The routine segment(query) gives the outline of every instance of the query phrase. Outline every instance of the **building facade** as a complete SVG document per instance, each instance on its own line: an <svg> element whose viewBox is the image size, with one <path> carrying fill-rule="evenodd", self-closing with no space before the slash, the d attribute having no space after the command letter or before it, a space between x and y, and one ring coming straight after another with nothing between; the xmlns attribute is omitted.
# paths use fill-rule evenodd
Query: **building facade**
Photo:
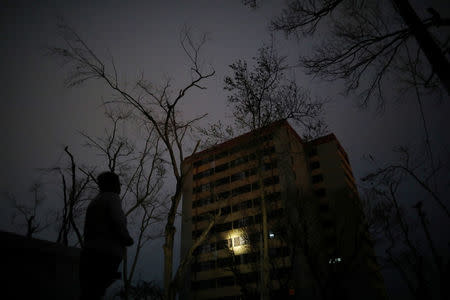
<svg viewBox="0 0 450 300"><path fill-rule="evenodd" d="M206 238L194 252L194 258L188 269L182 292L182 299L259 299L262 293L266 298L331 299L339 298L352 299L384 299L384 286L374 255L372 243L367 231L353 175L347 155L334 135L330 134L307 143L303 141L286 121L279 121L259 130L248 133L189 157L182 163L185 180L183 190L181 246L181 257L185 256L194 243L212 223L212 228Z"/></svg>

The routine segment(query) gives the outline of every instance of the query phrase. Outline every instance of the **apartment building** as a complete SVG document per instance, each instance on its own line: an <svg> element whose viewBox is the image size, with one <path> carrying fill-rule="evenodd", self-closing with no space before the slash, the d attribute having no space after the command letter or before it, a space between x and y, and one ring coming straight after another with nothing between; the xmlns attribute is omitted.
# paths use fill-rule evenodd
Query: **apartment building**
<svg viewBox="0 0 450 300"><path fill-rule="evenodd" d="M267 298L316 299L323 296L330 297L334 295L348 299L358 299L363 295L367 299L384 299L384 287L373 252L373 247L365 225L357 190L347 155L334 135L330 134L307 143L302 140L287 121L279 121L259 130L250 132L186 158L183 164L183 171L186 177L183 193L181 247L181 257L185 256L193 244L212 223L213 225L207 237L194 252L194 259L189 268L181 298L186 299L259 299L262 292Z"/></svg>

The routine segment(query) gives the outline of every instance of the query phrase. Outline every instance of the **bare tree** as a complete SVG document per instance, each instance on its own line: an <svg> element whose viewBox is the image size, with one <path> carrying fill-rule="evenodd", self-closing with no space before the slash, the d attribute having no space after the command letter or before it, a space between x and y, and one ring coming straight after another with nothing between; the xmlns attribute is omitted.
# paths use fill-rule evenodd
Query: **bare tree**
<svg viewBox="0 0 450 300"><path fill-rule="evenodd" d="M372 1L366 0L323 0L319 1L309 0L290 0L280 15L271 22L272 30L281 31L289 35L295 35L298 39L316 34L326 38L313 49L312 55L300 55L300 63L309 74L329 80L344 79L346 86L344 92L360 91L363 96L359 104L365 108L371 99L377 101L376 105L380 110L384 105L385 87L393 76L397 76L411 78L411 73L397 72L405 69L404 60L408 47L419 51L419 63L423 65L422 61L426 60L431 67L421 68L416 86L427 91L438 91L439 81L446 90L450 92L450 65L448 61L448 41L446 36L437 31L450 24L449 19L443 19L434 9L429 9L431 16L423 20L419 18L407 0ZM410 86L411 80L404 80L405 85ZM428 31L433 30L434 37Z"/></svg>
<svg viewBox="0 0 450 300"><path fill-rule="evenodd" d="M129 90L120 82L114 61L106 65L80 37L73 29L64 24L59 26L63 38L66 44L64 48L52 48L51 53L63 59L71 68L66 82L68 86L78 85L88 80L99 80L105 84L119 97L120 101L130 107L156 131L168 157L169 167L176 181L175 189L169 200L169 210L166 216L166 223L164 231L164 287L165 299L173 299L174 293L171 288L173 261L173 252L175 229L174 224L178 207L181 199L184 176L180 166L185 156L187 135L192 125L203 116L196 117L188 121L181 121L178 109L179 105L189 92L195 89L205 89L203 82L215 74L213 69L206 71L201 69L200 52L206 40L206 35L202 36L198 43L192 39L189 29L183 30L180 36L180 43L190 63L191 77L184 86L179 89L177 93L171 92L171 83L169 79L159 88L142 78L135 83L135 89Z"/></svg>
<svg viewBox="0 0 450 300"><path fill-rule="evenodd" d="M68 146L63 149L69 160L69 167L58 167L52 168L46 171L52 172L56 172L60 178L61 182L62 196L63 201L61 210L56 213L56 217L58 225L58 234L56 242L61 243L66 246L69 246L69 241L72 234L74 232L78 245L83 246L83 240L82 233L77 223L84 212L86 201L89 197L89 191L93 182L91 174L79 166L76 161Z"/></svg>
<svg viewBox="0 0 450 300"><path fill-rule="evenodd" d="M358 198L349 199L347 190L333 195L328 195L343 206L342 210L328 209L324 218L328 223L325 228L319 221L319 215L324 213L319 211L319 198L312 196L301 195L286 209L280 211L281 197L280 193L266 193L268 217L269 247L268 270L271 278L267 283L269 296L281 298L288 296L288 291L300 287L310 289L310 294L316 299L340 299L350 297L352 288L344 285L347 280L360 274L380 275L371 273L379 270L369 270L366 265L367 251L364 247L365 240L362 236L368 233L365 229L363 215L356 214L344 217L342 211L356 208L351 205L357 205ZM254 299L261 289L259 285L253 286L248 274L259 274L261 270L261 261L262 241L260 232L261 214L259 218L244 214L242 226L238 237L234 237L228 249L229 259L225 269L232 273L244 299ZM304 274L308 274L308 281L300 283L299 272L300 268ZM292 222L285 215L294 213L296 222ZM329 254L324 249L328 250L333 249L333 253ZM333 246L329 246L331 237ZM245 264L245 268L240 267Z"/></svg>
<svg viewBox="0 0 450 300"><path fill-rule="evenodd" d="M124 286L123 295L127 300L142 249L148 242L161 236L158 225L162 220L164 196L161 191L165 174L163 155L160 145L159 138L155 131L150 128L144 131L144 136L137 135L142 142L140 147L129 138L120 133L121 129L126 125L136 125L130 113L106 111L106 115L112 124L111 128L106 130L104 137L92 137L85 133L81 133L86 140L85 146L92 149L105 159L105 164L110 172L115 172L120 176L125 188L121 196L125 214L133 220L138 220L131 230L135 236L135 251L128 265L128 255L124 255L123 274L123 280ZM132 132L138 132L135 128Z"/></svg>
<svg viewBox="0 0 450 300"><path fill-rule="evenodd" d="M441 253L443 249L436 246L436 237L432 235L430 227L434 223L426 216L426 210L430 211L437 210L446 217L447 225L449 221L447 205L430 183L432 178L436 176L448 176L448 174L437 172L440 168L427 172L424 166L427 162L412 155L410 149L402 147L397 150L400 155L399 161L390 165L379 167L373 172L362 178L365 182L370 183L369 190L374 197L371 206L373 218L377 223L378 235L382 237L385 249L385 255L384 259L387 265L396 268L412 295L418 299L429 298L447 299L449 294L446 284L450 275L448 270L449 258ZM425 193L417 199L405 199L401 189L406 186L410 188L416 186Z"/></svg>
<svg viewBox="0 0 450 300"><path fill-rule="evenodd" d="M233 75L225 77L225 89L229 91L228 101L232 109L235 122L238 129L252 132L252 142L256 148L258 184L261 188L261 208L262 220L260 233L262 237L260 255L261 253L261 287L264 300L269 298L269 272L270 265L269 261L267 207L264 190L263 168L265 163L264 154L270 143L267 139L267 132L263 129L274 122L282 120L291 120L302 128L305 138L315 137L323 133L326 127L321 119L323 110L323 103L319 101L313 101L307 91L297 86L296 82L284 74L289 70L284 57L279 55L272 40L270 45L261 47L258 51L258 56L254 57L254 65L249 67L246 61L239 60L231 65Z"/></svg>
<svg viewBox="0 0 450 300"><path fill-rule="evenodd" d="M395 149L399 156L398 162L396 163L385 166L378 166L376 170L362 178L363 181L373 181L379 178L403 177L407 177L428 194L430 198L439 209L450 219L450 213L448 205L443 197L431 186L432 179L438 175L442 168L442 166L433 169L427 174L424 173L424 167L426 170L426 162L423 158L417 159L419 158L412 157L411 150L405 147L399 147ZM443 173L444 176L449 174ZM373 158L370 159L374 162Z"/></svg>
<svg viewBox="0 0 450 300"><path fill-rule="evenodd" d="M41 182L35 182L30 187L29 191L32 195L31 201L23 202L19 202L13 194L8 193L4 196L9 199L13 203L14 207L14 212L12 218L12 223L22 227L23 225L26 229L26 237L32 238L34 234L41 232L49 227L50 223L51 224L49 219L44 217L47 214L43 214L41 210L42 203L45 201L46 197L42 190L43 186ZM20 221L17 223L17 219L24 219Z"/></svg>
<svg viewBox="0 0 450 300"><path fill-rule="evenodd" d="M288 67L285 57L279 55L272 41L270 45L261 47L258 51L258 56L253 58L253 66L248 66L248 62L240 60L230 65L233 75L225 77L225 90L229 91L228 101L232 109L236 127L248 131L258 129L280 120L291 120L300 125L304 135L309 137L321 135L326 128L322 120L323 102L312 100L308 91L298 86L294 79L287 77Z"/></svg>

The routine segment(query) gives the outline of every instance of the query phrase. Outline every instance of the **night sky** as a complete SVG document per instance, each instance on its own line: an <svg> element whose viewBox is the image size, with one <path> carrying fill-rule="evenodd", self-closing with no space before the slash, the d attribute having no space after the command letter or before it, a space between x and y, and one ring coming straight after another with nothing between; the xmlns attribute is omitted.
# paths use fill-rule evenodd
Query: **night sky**
<svg viewBox="0 0 450 300"><path fill-rule="evenodd" d="M209 113L203 124L217 120L230 123L231 112L227 107L223 81L225 76L231 74L229 65L238 59L250 59L257 54L257 49L270 39L268 24L281 10L283 1L264 1L260 9L252 10L243 6L239 0L227 1L90 1L82 4L78 1L2 1L0 25L1 40L0 45L1 87L0 92L0 125L2 129L0 153L0 191L14 193L19 200L29 196L27 190L32 182L44 178L37 169L50 167L63 163L63 147L68 145L79 160L86 164L94 163L99 159L81 146L83 141L78 132L83 131L93 135L101 135L107 125L101 101L110 99L112 93L101 83L92 81L77 88L65 89L63 80L67 72L54 58L47 55L47 47L62 45L56 29L57 17L63 17L93 49L106 59L110 53L115 58L121 80L132 82L143 72L146 78L158 84L168 77L172 77L175 89L188 79L185 56L179 46L179 33L185 24L195 33L208 32L210 39L201 53L204 65L212 65L216 72L215 77L206 82L207 90L189 93L182 110L186 119L198 114ZM292 70L299 84L310 89L313 97L327 97L330 101L326 107L326 122L348 153L355 177L359 179L369 171L369 164L362 158L369 154L384 162L392 159L392 148L399 145L416 145L424 139L417 103L413 100L402 98L389 101L384 113L376 113L374 109L360 110L355 105L355 95L343 96L341 82L325 82L306 76L301 68ZM439 103L431 98L424 98L425 112L433 145L450 154L450 121L448 117L450 103L448 95ZM162 279L162 243L158 241L148 247L141 261L139 272L145 280ZM289 57L289 62L295 64L299 53L308 53L314 41L309 38L299 42L291 37L288 41L281 32L274 35L280 53ZM425 14L425 8L431 5L445 17L450 17L448 1L427 1L427 5L411 0L420 15ZM11 204L2 198L0 209L0 230L19 231L10 224ZM46 191L48 208L57 205L57 192L50 186ZM38 236L54 240L55 232L51 229ZM395 293L399 292L396 282L387 282L389 289Z"/></svg>

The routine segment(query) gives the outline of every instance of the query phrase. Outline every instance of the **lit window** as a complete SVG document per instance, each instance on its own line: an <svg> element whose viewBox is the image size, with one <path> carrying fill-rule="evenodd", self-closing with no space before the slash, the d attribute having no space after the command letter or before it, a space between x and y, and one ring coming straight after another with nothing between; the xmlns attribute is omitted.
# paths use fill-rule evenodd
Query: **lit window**
<svg viewBox="0 0 450 300"><path fill-rule="evenodd" d="M320 174L312 176L312 182L313 184L316 183L322 182L324 180L322 175Z"/></svg>
<svg viewBox="0 0 450 300"><path fill-rule="evenodd" d="M270 239L274 239L275 238L275 234L273 232L269 232L269 237Z"/></svg>
<svg viewBox="0 0 450 300"><path fill-rule="evenodd" d="M337 258L333 258L329 259L329 264L336 264L341 262L343 260L339 257L335 257Z"/></svg>
<svg viewBox="0 0 450 300"><path fill-rule="evenodd" d="M315 161L311 163L310 166L311 170L317 169L320 168L320 163L319 161Z"/></svg>
<svg viewBox="0 0 450 300"><path fill-rule="evenodd" d="M235 247L243 245L246 245L247 244L247 240L243 237L239 236L240 237L235 237L233 240L233 246Z"/></svg>

